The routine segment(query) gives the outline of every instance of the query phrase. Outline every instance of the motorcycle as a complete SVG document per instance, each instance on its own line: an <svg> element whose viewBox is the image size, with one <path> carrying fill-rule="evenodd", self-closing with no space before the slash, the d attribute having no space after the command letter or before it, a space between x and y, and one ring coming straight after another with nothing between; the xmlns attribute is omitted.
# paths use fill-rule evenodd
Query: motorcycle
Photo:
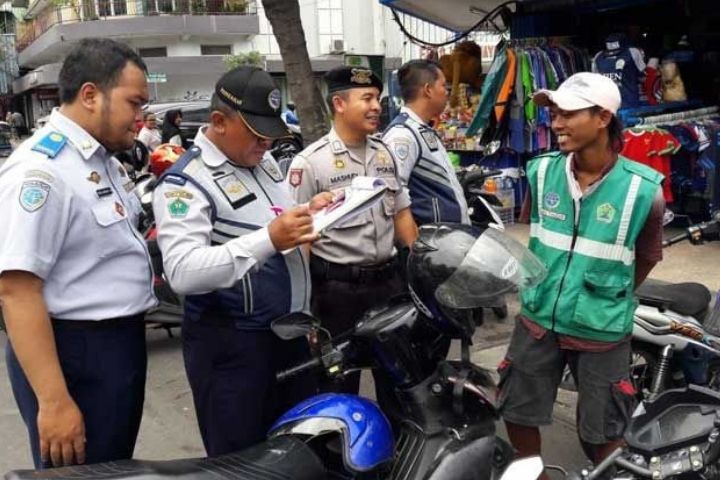
<svg viewBox="0 0 720 480"><path fill-rule="evenodd" d="M633 321L631 374L640 397L652 399L663 390L670 387L691 384L702 385L720 391L720 302L716 301L714 307L710 309L711 293L704 285L697 283L670 283L648 280L635 290L639 303ZM691 226L679 235L664 241L665 248L687 239L696 245L704 242L717 240L720 236L720 211L712 220Z"/></svg>
<svg viewBox="0 0 720 480"><path fill-rule="evenodd" d="M662 392L654 400L641 403L635 411L624 436L625 446L617 449L593 469L584 469L579 472L568 472L558 466L546 466L547 470L560 472L566 480L638 480L642 479L665 480L720 480L720 392L691 384L683 389L673 389Z"/></svg>
<svg viewBox="0 0 720 480"><path fill-rule="evenodd" d="M270 429L267 441L238 453L214 458L161 462L125 461L41 471L14 471L5 476L6 480L79 478L164 480L170 478L301 479L496 480L507 470L504 480L533 480L542 472L539 459L524 459L509 469L513 455L511 446L495 435L495 385L489 372L469 362L469 346L474 328L469 300L494 298L518 287L535 285L544 275L542 264L518 243L495 228L487 228L477 239L467 232L478 232L470 226L424 225L408 261L408 278L430 270L448 274L447 245L463 245L466 250L458 257L457 250L450 254L455 273L443 279L432 278L432 286L448 308L457 308L453 319L426 316L431 306L425 293L427 276L417 283L409 279L410 294L391 299L384 306L368 310L351 330L332 339L311 316L298 312L273 321L271 330L282 339L293 339L315 334L321 339L315 355L304 363L276 374L278 382L314 369L336 380L357 369L378 369L393 387L390 394L400 407L390 413L400 433L395 443L391 425L375 403L355 395L329 393L308 398L281 416ZM446 361L440 346L448 337L462 339L462 360ZM468 283L468 275L477 272L479 251L486 259L487 270Z"/></svg>
<svg viewBox="0 0 720 480"><path fill-rule="evenodd" d="M648 279L635 290L638 306L634 315L631 345L630 376L636 391L637 401L650 400L669 387L680 387L690 384L703 385L720 391L720 316L720 301L716 301L714 307L710 309L711 293L707 287L698 283L670 283L652 279ZM720 211L712 220L691 226L680 234L663 242L664 248L688 240L697 245L720 238ZM576 389L570 370L565 368L561 388L572 391Z"/></svg>

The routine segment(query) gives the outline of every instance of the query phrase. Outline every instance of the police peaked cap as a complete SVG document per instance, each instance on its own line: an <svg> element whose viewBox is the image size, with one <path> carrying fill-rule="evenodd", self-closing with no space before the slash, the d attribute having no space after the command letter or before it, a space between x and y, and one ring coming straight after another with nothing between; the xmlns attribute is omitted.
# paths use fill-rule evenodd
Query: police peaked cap
<svg viewBox="0 0 720 480"><path fill-rule="evenodd" d="M333 69L327 72L324 77L327 85L329 94L336 92L354 88L376 87L381 93L383 89L383 84L379 77L370 69L363 67L341 66Z"/></svg>

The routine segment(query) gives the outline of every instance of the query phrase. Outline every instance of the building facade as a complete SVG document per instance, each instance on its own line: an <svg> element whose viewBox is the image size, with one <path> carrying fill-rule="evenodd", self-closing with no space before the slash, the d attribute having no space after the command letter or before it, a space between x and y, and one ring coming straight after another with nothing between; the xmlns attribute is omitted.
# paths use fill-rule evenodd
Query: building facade
<svg viewBox="0 0 720 480"><path fill-rule="evenodd" d="M215 81L226 69L224 57L258 51L264 59L266 69L272 73L283 90L284 101L290 100L285 87L284 68L279 48L259 0L64 0L30 0L22 20L16 27L17 62L21 73L12 83L12 89L31 125L58 104L57 79L62 59L80 39L90 37L107 37L126 42L142 56L148 65L151 99L156 102L209 99ZM397 69L403 60L420 56L422 48L406 41L388 9L375 0L299 0L307 48L316 77L333 67L351 61L385 71ZM407 17L408 27L419 37L429 41L442 41L452 38L453 32Z"/></svg>

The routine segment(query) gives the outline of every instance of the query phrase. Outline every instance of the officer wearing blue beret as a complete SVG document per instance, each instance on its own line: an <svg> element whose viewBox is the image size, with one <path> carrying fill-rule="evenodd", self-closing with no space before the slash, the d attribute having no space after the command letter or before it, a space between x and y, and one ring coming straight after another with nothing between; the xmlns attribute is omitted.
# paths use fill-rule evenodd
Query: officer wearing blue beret
<svg viewBox="0 0 720 480"><path fill-rule="evenodd" d="M51 113L49 122L14 152L0 171L0 202L3 206L3 226L0 230L0 299L10 341L5 354L12 390L29 433L34 463L37 469L50 462L55 466L126 459L132 456L142 414L146 369L144 312L157 303L153 293L151 262L142 237L135 227L141 209L126 171L111 153L132 147L142 106L149 100L144 61L128 46L106 39L85 39L66 58L59 74L60 108Z"/></svg>

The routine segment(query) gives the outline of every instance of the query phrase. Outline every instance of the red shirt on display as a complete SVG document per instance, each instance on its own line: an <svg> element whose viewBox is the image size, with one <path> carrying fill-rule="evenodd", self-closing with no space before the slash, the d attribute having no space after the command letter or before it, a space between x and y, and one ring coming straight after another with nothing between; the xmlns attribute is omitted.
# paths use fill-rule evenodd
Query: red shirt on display
<svg viewBox="0 0 720 480"><path fill-rule="evenodd" d="M633 128L624 130L624 146L622 155L630 159L651 167L665 176L663 183L663 194L667 203L674 201L671 187L671 156L679 150L681 145L673 135L663 129L655 128Z"/></svg>

